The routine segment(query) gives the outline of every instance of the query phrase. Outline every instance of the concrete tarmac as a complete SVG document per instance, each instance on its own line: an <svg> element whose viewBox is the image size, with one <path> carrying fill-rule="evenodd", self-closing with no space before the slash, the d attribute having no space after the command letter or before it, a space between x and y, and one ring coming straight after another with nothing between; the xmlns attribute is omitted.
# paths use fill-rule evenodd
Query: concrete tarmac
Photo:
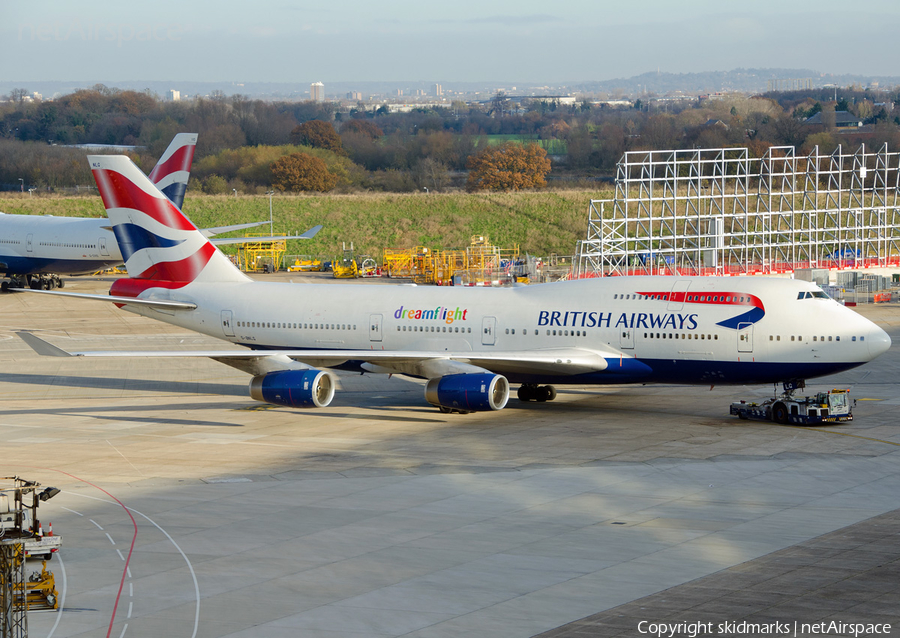
<svg viewBox="0 0 900 638"><path fill-rule="evenodd" d="M772 387L607 386L562 388L552 404L511 404L498 414L443 415L423 401L423 383L399 376L345 375L334 402L324 410L300 411L255 403L248 395L249 376L210 360L45 358L35 355L12 331L29 329L66 350L207 348L229 345L119 310L104 303L17 294L0 297L0 472L59 487L63 492L40 507L42 521L63 537L63 550L51 562L63 600L61 612L30 614L31 636L342 637L533 636L709 576L718 575L900 509L900 307L859 307L892 335L891 352L863 367L811 383L808 392L847 386L858 401L852 424L804 429L738 419L727 414L730 401L769 396ZM672 610L660 603L621 614L628 622L659 621ZM105 292L108 280L70 279L66 291ZM733 612L699 607L695 621L716 620ZM801 623L816 615L800 606L791 611ZM621 635L639 635L638 627L616 626ZM693 588L696 595L715 597L710 586ZM588 635L598 624L584 623L575 635Z"/></svg>

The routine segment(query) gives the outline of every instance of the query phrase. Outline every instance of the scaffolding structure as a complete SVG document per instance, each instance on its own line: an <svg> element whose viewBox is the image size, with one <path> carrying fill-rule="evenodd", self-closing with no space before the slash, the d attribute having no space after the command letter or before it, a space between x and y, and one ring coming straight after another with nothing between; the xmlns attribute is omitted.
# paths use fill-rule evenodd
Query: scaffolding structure
<svg viewBox="0 0 900 638"><path fill-rule="evenodd" d="M464 250L434 250L421 246L405 250L385 249L383 255L383 270L391 277L411 278L417 284L428 284L447 285L452 282L467 285L498 285L512 281L524 275L524 263L520 257L518 244L511 249L503 249L493 245L486 236L472 236L468 247Z"/></svg>
<svg viewBox="0 0 900 638"><path fill-rule="evenodd" d="M284 256L286 251L286 240L259 239L261 241L239 244L237 253L232 260L243 272L276 272L282 269Z"/></svg>
<svg viewBox="0 0 900 638"><path fill-rule="evenodd" d="M579 244L575 276L640 275L723 275L784 273L800 268L824 268L828 269L894 267L900 262L900 153L889 152L886 144L877 152L868 152L863 144L854 154L846 153L840 146L832 154L820 154L817 146L809 155L797 155L793 147L771 147L762 158L751 158L747 148L731 148L627 152L618 164L614 200L591 200L587 238Z"/></svg>

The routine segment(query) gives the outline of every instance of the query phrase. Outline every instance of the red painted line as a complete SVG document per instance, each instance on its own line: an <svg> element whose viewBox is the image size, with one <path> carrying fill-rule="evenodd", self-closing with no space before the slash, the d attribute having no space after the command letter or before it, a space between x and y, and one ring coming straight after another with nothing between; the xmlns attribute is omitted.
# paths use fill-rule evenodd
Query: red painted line
<svg viewBox="0 0 900 638"><path fill-rule="evenodd" d="M49 471L56 472L70 477L97 489L119 504L128 515L132 522L134 531L127 558L126 559L110 622L106 637L110 638L119 602L121 597L128 568L135 544L138 531L136 521L128 508L117 498L104 489L86 480L64 471L53 468L48 468L36 466L20 466Z"/></svg>

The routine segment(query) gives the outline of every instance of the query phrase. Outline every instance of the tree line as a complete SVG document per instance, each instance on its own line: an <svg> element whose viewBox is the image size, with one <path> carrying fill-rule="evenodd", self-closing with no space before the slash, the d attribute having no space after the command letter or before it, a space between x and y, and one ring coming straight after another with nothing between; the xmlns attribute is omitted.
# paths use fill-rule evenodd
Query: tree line
<svg viewBox="0 0 900 638"><path fill-rule="evenodd" d="M193 187L210 192L263 192L273 187L289 190L350 190L405 191L456 188L508 190L539 187L547 178L553 183L582 184L614 174L616 164L625 151L748 146L757 157L774 145L829 152L841 144L854 148L862 141L871 147L900 145L900 92L824 89L677 101L637 100L632 109L597 106L586 100L570 106L539 99L515 103L501 93L485 104L454 103L445 108L420 108L408 113L393 113L384 105L377 108L310 102L273 102L221 94L179 102L164 101L149 92L124 91L99 85L48 101L28 102L25 89L16 90L0 106L0 184L56 188L92 184L81 150L68 147L77 144L115 144L141 147L133 156L142 168L148 171L177 132L199 132ZM853 112L866 126L851 133L806 125L806 119L820 111ZM532 171L504 181L496 176L510 169Z"/></svg>

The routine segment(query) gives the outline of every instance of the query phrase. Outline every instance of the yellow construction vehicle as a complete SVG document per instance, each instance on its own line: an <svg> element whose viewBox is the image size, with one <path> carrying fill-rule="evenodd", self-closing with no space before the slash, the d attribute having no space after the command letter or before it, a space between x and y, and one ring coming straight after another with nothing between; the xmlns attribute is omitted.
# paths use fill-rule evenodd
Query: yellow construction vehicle
<svg viewBox="0 0 900 638"><path fill-rule="evenodd" d="M320 272L322 269L322 262L319 260L307 255L300 255L295 259L293 264L287 268L289 272Z"/></svg>
<svg viewBox="0 0 900 638"><path fill-rule="evenodd" d="M353 247L353 242L348 250L345 244L342 244L343 248L343 257L335 258L332 262L332 273L334 278L355 278L359 277L359 268L354 256Z"/></svg>

